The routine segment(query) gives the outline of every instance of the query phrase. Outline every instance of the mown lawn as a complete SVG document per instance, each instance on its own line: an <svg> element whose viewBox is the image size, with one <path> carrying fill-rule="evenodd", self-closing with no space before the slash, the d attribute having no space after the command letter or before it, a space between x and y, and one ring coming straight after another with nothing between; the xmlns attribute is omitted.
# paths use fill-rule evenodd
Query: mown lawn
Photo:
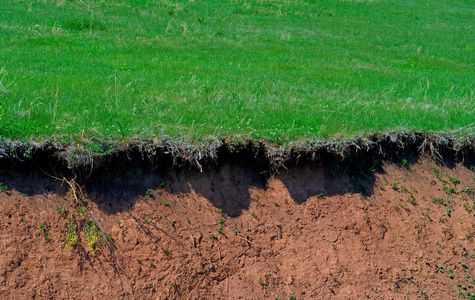
<svg viewBox="0 0 475 300"><path fill-rule="evenodd" d="M125 140L134 137L149 139L166 135L176 138L206 139L211 136L265 138L276 141L320 137L351 136L398 129L437 131L453 131L464 134L475 134L475 7L472 0L391 1L285 0L190 0L182 1L132 0L2 0L0 4L0 139L55 139L63 141L95 137Z"/></svg>

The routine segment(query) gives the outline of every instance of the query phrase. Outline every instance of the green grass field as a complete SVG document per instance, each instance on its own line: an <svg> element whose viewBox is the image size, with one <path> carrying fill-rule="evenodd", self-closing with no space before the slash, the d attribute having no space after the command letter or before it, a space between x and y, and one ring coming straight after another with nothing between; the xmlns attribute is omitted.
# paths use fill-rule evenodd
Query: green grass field
<svg viewBox="0 0 475 300"><path fill-rule="evenodd" d="M387 1L291 0L183 0L171 1L145 0L2 0L0 4L0 116L0 139L54 139L62 141L92 138L126 140L131 138L156 139L165 136L202 140L210 137L265 138L274 141L296 140L319 137L353 136L399 129L460 133L464 135L475 133L475 8L473 0L399 0Z"/></svg>

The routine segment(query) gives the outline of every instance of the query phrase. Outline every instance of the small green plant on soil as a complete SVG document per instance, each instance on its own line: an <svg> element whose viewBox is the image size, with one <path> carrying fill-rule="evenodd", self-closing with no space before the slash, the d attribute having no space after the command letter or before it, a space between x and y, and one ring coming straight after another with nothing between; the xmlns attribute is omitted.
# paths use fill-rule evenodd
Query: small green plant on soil
<svg viewBox="0 0 475 300"><path fill-rule="evenodd" d="M169 205L169 201L166 200L162 203L166 206L168 206Z"/></svg>
<svg viewBox="0 0 475 300"><path fill-rule="evenodd" d="M449 176L449 180L455 184L460 183L460 179L455 177L453 178Z"/></svg>
<svg viewBox="0 0 475 300"><path fill-rule="evenodd" d="M471 193L474 188L472 187L465 187L464 189L460 190L460 192Z"/></svg>
<svg viewBox="0 0 475 300"><path fill-rule="evenodd" d="M331 276L332 276L333 281L338 282L338 280L337 276L333 275L331 271L329 274Z"/></svg>
<svg viewBox="0 0 475 300"><path fill-rule="evenodd" d="M442 205L446 205L446 203L440 196L438 197L433 196L432 198L432 202L435 204Z"/></svg>
<svg viewBox="0 0 475 300"><path fill-rule="evenodd" d="M67 233L64 238L66 246L66 251L68 251L70 247L77 244L79 234L81 229L84 232L87 244L86 249L93 255L99 250L100 246L99 242L101 239L103 244L107 244L107 239L112 239L110 234L106 235L105 233L95 221L92 216L87 210L82 200L83 194L81 187L73 180L75 179L69 181L63 177L62 179L51 176L49 176L55 179L67 182L71 189L72 198L71 201L74 209L68 217L66 216L64 204L56 210L59 212L64 212L62 216L68 218ZM79 217L79 223L84 225L76 227L76 217ZM118 221L117 222L120 228L121 226L122 222ZM79 216L76 213L79 212Z"/></svg>
<svg viewBox="0 0 475 300"><path fill-rule="evenodd" d="M451 211L450 207L448 207L447 205L446 209L446 213L449 217L451 213Z"/></svg>
<svg viewBox="0 0 475 300"><path fill-rule="evenodd" d="M467 212L471 213L471 210L470 206L466 203L465 202L463 206L464 208Z"/></svg>
<svg viewBox="0 0 475 300"><path fill-rule="evenodd" d="M116 220L117 225L118 223L119 228L122 228L122 222L120 220Z"/></svg>
<svg viewBox="0 0 475 300"><path fill-rule="evenodd" d="M221 225L219 225L217 231L219 232L217 233L224 234L224 230L222 229Z"/></svg>
<svg viewBox="0 0 475 300"><path fill-rule="evenodd" d="M153 196L153 191L151 189L147 189L146 192L147 195L152 196Z"/></svg>
<svg viewBox="0 0 475 300"><path fill-rule="evenodd" d="M171 254L170 253L170 249L169 248L165 248L163 247L161 248L163 252L167 255Z"/></svg>
<svg viewBox="0 0 475 300"><path fill-rule="evenodd" d="M404 192L408 193L412 195L412 193L409 193L411 192L407 189L406 185L402 185L401 187L401 191Z"/></svg>
<svg viewBox="0 0 475 300"><path fill-rule="evenodd" d="M213 239L217 239L217 238L216 234L212 233L211 234L211 238Z"/></svg>
<svg viewBox="0 0 475 300"><path fill-rule="evenodd" d="M401 162L403 166L406 166L407 164L407 160L406 159L402 159Z"/></svg>
<svg viewBox="0 0 475 300"><path fill-rule="evenodd" d="M0 182L0 191L6 191L8 188L8 186L4 185L3 182Z"/></svg>
<svg viewBox="0 0 475 300"><path fill-rule="evenodd" d="M399 209L399 208L398 204L395 204L394 207L397 212Z"/></svg>
<svg viewBox="0 0 475 300"><path fill-rule="evenodd" d="M432 220L428 212L426 212L425 215L431 222Z"/></svg>
<svg viewBox="0 0 475 300"><path fill-rule="evenodd" d="M444 177L444 175L440 175L439 170L438 172L437 167L434 166L432 167L434 175L440 180L442 180Z"/></svg>
<svg viewBox="0 0 475 300"><path fill-rule="evenodd" d="M447 186L444 182L442 185L442 189L449 194L455 194L457 193L457 189L456 188Z"/></svg>
<svg viewBox="0 0 475 300"><path fill-rule="evenodd" d="M94 255L99 248L99 244L98 242L101 238L101 232L97 226L93 221L90 222L86 220L84 227L84 231L86 236L89 251Z"/></svg>
<svg viewBox="0 0 475 300"><path fill-rule="evenodd" d="M332 244L333 249L336 250L337 248L336 244Z"/></svg>
<svg viewBox="0 0 475 300"><path fill-rule="evenodd" d="M219 219L219 223L221 224L225 222L225 219L221 216Z"/></svg>
<svg viewBox="0 0 475 300"><path fill-rule="evenodd" d="M152 219L151 216L149 216L145 219L145 223L147 223L148 224L151 220Z"/></svg>
<svg viewBox="0 0 475 300"><path fill-rule="evenodd" d="M463 265L462 266L463 271L466 272L468 269L468 265L463 262L459 261L459 264ZM462 245L464 250L465 250L465 246L464 246L460 243L461 247Z"/></svg>
<svg viewBox="0 0 475 300"><path fill-rule="evenodd" d="M43 235L44 238L47 239L49 238L49 234L46 234L46 229L44 225L42 224L40 224L39 227L40 231Z"/></svg>
<svg viewBox="0 0 475 300"><path fill-rule="evenodd" d="M68 232L65 237L66 251L68 251L71 246L77 245L77 237L75 229L73 225L74 224L69 223L68 226Z"/></svg>
<svg viewBox="0 0 475 300"><path fill-rule="evenodd" d="M450 279L454 279L455 276L453 274L451 270L447 269L447 274L448 274Z"/></svg>

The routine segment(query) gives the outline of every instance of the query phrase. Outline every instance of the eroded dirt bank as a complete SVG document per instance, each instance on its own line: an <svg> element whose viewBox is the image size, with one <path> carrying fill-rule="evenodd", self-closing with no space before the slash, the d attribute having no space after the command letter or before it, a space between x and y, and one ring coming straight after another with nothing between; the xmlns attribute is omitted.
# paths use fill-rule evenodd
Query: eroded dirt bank
<svg viewBox="0 0 475 300"><path fill-rule="evenodd" d="M324 160L290 164L274 173L261 167L253 158L244 156L226 159L200 172L196 168L167 166L152 168L141 165L120 165L92 174L87 169L66 174L63 169L44 163L40 166L18 163L3 164L0 174L0 299L248 299L404 299L450 299L475 294L475 181L473 156L438 161L429 156L408 154L391 159L376 156L341 162Z"/></svg>

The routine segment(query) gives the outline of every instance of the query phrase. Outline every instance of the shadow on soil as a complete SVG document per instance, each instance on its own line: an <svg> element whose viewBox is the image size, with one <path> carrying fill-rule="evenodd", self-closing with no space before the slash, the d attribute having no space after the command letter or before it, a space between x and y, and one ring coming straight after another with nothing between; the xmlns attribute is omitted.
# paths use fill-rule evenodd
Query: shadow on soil
<svg viewBox="0 0 475 300"><path fill-rule="evenodd" d="M249 207L251 199L249 188L254 187L261 189L265 188L268 173L264 171L266 167L252 156L252 155L243 154L219 159L201 172L196 168L192 168L188 166L178 167L166 161L154 168L147 164L119 166L97 174L94 183L87 184L88 196L102 207L108 213L114 213L128 209L134 205L137 197L144 196L148 193L155 194L163 190L174 195L178 195L193 192L205 198L218 208L222 209L225 214L232 217L238 216L242 210Z"/></svg>
<svg viewBox="0 0 475 300"><path fill-rule="evenodd" d="M70 191L67 183L57 179L64 178L75 179L84 189L88 198L97 203L104 212L111 214L131 209L139 197L164 190L172 194L195 193L203 197L230 217L239 216L243 210L248 209L253 198L250 192L250 188L267 189L267 182L270 177L274 177L283 183L294 201L301 204L311 197L339 195L347 193L359 193L365 196L371 195L373 190L375 174L384 172L380 164L385 161L409 168L421 158L411 152L403 155L384 156L373 153L357 154L343 161L337 157L330 155L322 155L318 161L313 161L300 157L287 163L287 168L281 168L275 173L271 173L267 160L249 151L234 152L219 153L219 158L202 171L185 164L180 167L171 162L167 157L159 161L130 160L120 156L115 157L92 172L88 169L72 171L59 162L51 164L51 160L35 160L28 162L2 162L0 173L0 182L4 186L30 196L49 192L65 195ZM444 167L453 168L455 165L452 158L443 162ZM471 159L464 159L462 163L468 167L473 166Z"/></svg>
<svg viewBox="0 0 475 300"><path fill-rule="evenodd" d="M87 185L88 197L100 205L104 211L111 214L130 209L135 203L137 197L144 196L148 193L156 194L163 190L175 195L195 193L204 198L216 207L222 209L223 213L230 217L238 217L242 211L248 209L253 198L250 191L252 188L266 190L268 179L272 176L282 181L288 190L293 200L300 204L304 203L308 198L321 195L328 196L349 193L361 193L368 196L372 193L374 181L374 173L383 171L380 166L381 159L359 159L354 161L336 162L328 157L327 163L302 161L298 163L291 162L289 168L283 168L277 173L269 173L270 168L263 161L249 153L229 154L228 152L202 172L189 166L179 167L164 163L153 169L145 165L121 166L101 173L97 173L93 182Z"/></svg>

